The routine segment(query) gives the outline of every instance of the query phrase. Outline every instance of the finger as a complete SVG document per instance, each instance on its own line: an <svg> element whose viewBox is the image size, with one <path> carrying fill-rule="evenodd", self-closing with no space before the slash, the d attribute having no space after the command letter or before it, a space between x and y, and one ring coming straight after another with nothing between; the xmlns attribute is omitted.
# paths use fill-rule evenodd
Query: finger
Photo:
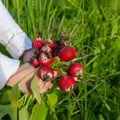
<svg viewBox="0 0 120 120"><path fill-rule="evenodd" d="M21 74L25 74L26 71L26 76L21 80L21 82L18 84L18 87L19 87L20 91L22 91L23 93L31 94L32 93L30 86L31 85L31 82L34 76L35 76L35 71L34 71L34 68L32 66L28 66L26 68L24 71L22 70ZM25 70L27 70L25 71ZM23 73L24 72L24 73Z"/></svg>
<svg viewBox="0 0 120 120"><path fill-rule="evenodd" d="M24 79L26 80L22 80L18 85L18 89L19 88L21 92L29 94L32 94L31 88L30 87L32 79Z"/></svg>
<svg viewBox="0 0 120 120"><path fill-rule="evenodd" d="M28 49L30 50L26 50L23 54L22 58L25 63L28 62L30 62L33 57L35 57L35 50L33 49Z"/></svg>
<svg viewBox="0 0 120 120"><path fill-rule="evenodd" d="M34 68L34 67L27 63L25 64L20 67L19 68L17 72L9 78L8 82L5 84L8 86L12 86L16 84L20 81L25 79L29 79L33 77L35 73Z"/></svg>
<svg viewBox="0 0 120 120"><path fill-rule="evenodd" d="M38 77L38 82L39 90L40 94L45 93L47 90L45 83L46 82L44 82L40 79Z"/></svg>
<svg viewBox="0 0 120 120"><path fill-rule="evenodd" d="M55 78L58 74L58 72L56 71L54 71L54 76Z"/></svg>
<svg viewBox="0 0 120 120"><path fill-rule="evenodd" d="M49 83L48 89L51 89L53 87L54 83L53 81Z"/></svg>
<svg viewBox="0 0 120 120"><path fill-rule="evenodd" d="M53 83L50 82L52 81L46 81L48 82L43 81L40 79L38 79L38 82L39 90L41 94L46 92L48 89L52 88L53 84Z"/></svg>

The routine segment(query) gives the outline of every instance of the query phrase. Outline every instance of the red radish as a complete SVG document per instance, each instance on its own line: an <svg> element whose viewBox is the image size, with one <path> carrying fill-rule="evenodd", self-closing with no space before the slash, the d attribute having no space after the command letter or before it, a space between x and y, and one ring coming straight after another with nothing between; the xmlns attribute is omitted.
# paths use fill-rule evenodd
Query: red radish
<svg viewBox="0 0 120 120"><path fill-rule="evenodd" d="M73 63L75 64L70 65L68 72L70 75L76 77L83 74L83 68L82 64L77 63Z"/></svg>
<svg viewBox="0 0 120 120"><path fill-rule="evenodd" d="M31 63L33 67L37 68L40 64L39 63L37 59L35 57L32 61L32 63Z"/></svg>
<svg viewBox="0 0 120 120"><path fill-rule="evenodd" d="M43 44L41 39L39 38L35 38L32 42L32 48L36 49L40 49L42 47L42 43Z"/></svg>
<svg viewBox="0 0 120 120"><path fill-rule="evenodd" d="M52 61L52 54L47 52L40 52L38 60L41 65L49 65Z"/></svg>
<svg viewBox="0 0 120 120"><path fill-rule="evenodd" d="M53 79L54 75L54 70L49 66L44 66L40 67L40 69L38 71L38 77L44 81L46 81L46 82Z"/></svg>
<svg viewBox="0 0 120 120"><path fill-rule="evenodd" d="M56 44L51 40L49 39L50 40L46 40L42 43L45 45L47 45L51 48L54 48Z"/></svg>
<svg viewBox="0 0 120 120"><path fill-rule="evenodd" d="M47 45L45 45L41 47L40 51L43 52L48 52L52 53L52 49Z"/></svg>
<svg viewBox="0 0 120 120"><path fill-rule="evenodd" d="M59 81L59 86L61 90L67 92L71 91L74 87L76 83L76 82L73 77L69 75L64 75L66 76L62 76Z"/></svg>
<svg viewBox="0 0 120 120"><path fill-rule="evenodd" d="M76 54L76 50L72 47L70 46L66 46L62 48L59 53L59 58L60 56L61 61L66 61L66 62L71 60L75 58Z"/></svg>

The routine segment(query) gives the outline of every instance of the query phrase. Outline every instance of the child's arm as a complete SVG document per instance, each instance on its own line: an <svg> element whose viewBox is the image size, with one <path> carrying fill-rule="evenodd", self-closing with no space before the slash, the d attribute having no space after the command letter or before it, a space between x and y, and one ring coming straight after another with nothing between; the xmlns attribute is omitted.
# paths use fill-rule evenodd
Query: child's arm
<svg viewBox="0 0 120 120"><path fill-rule="evenodd" d="M0 43L4 45L7 50L11 55L14 58L20 58L24 52L26 50L31 48L31 42L29 38L28 38L26 34L15 21L9 13L5 6L4 5L1 0L0 1Z"/></svg>

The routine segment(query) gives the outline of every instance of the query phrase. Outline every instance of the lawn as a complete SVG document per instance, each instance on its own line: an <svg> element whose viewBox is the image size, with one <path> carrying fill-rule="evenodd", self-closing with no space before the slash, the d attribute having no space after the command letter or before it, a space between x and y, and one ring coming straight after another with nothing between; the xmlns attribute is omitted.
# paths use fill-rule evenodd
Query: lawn
<svg viewBox="0 0 120 120"><path fill-rule="evenodd" d="M53 26L55 29L53 33L52 40L55 41L62 35L69 37L67 44L75 48L77 52L75 62L78 62L82 64L84 68L84 74L78 78L78 81L73 91L74 92L64 92L57 89L57 79L55 85L52 89L48 91L44 94L40 95L40 102L36 100L35 96L24 94L19 91L15 85L13 88L4 87L0 92L0 120L120 120L120 6L120 0L8 0L2 0L15 20L26 33L32 41L36 36L36 31L42 31L43 33L42 40L49 39L50 35L50 30ZM1 44L0 47L0 52L8 56L10 56L8 52L4 48Z"/></svg>

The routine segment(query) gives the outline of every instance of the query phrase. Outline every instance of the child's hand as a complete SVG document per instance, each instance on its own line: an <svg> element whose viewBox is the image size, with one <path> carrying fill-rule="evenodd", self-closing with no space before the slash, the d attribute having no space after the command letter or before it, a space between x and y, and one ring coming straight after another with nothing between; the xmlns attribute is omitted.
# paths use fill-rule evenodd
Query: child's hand
<svg viewBox="0 0 120 120"><path fill-rule="evenodd" d="M33 57L34 59L35 55L35 50L31 48L32 49L29 49L25 51L24 52L21 58L22 58L23 62L26 63L30 63Z"/></svg>
<svg viewBox="0 0 120 120"><path fill-rule="evenodd" d="M44 82L36 76L39 89L39 93L41 94L46 92L48 90L52 88L53 84L51 81L47 82ZM30 80L25 79L23 80L18 84L19 88L23 93L32 94L32 92L30 88L31 83L32 79Z"/></svg>
<svg viewBox="0 0 120 120"><path fill-rule="evenodd" d="M32 81L34 76L36 75L37 76L36 73L36 69L28 63L27 63L23 65L22 65L14 75L10 77L6 85L8 86L12 86L11 87L18 83L18 87L23 93L32 94L32 92L30 88L31 84L31 80ZM41 93L45 93L47 90L52 88L53 84L54 83L50 81L48 82L44 82L40 79L38 77L36 77L37 79L38 85L40 92ZM55 72L55 76L57 75Z"/></svg>

